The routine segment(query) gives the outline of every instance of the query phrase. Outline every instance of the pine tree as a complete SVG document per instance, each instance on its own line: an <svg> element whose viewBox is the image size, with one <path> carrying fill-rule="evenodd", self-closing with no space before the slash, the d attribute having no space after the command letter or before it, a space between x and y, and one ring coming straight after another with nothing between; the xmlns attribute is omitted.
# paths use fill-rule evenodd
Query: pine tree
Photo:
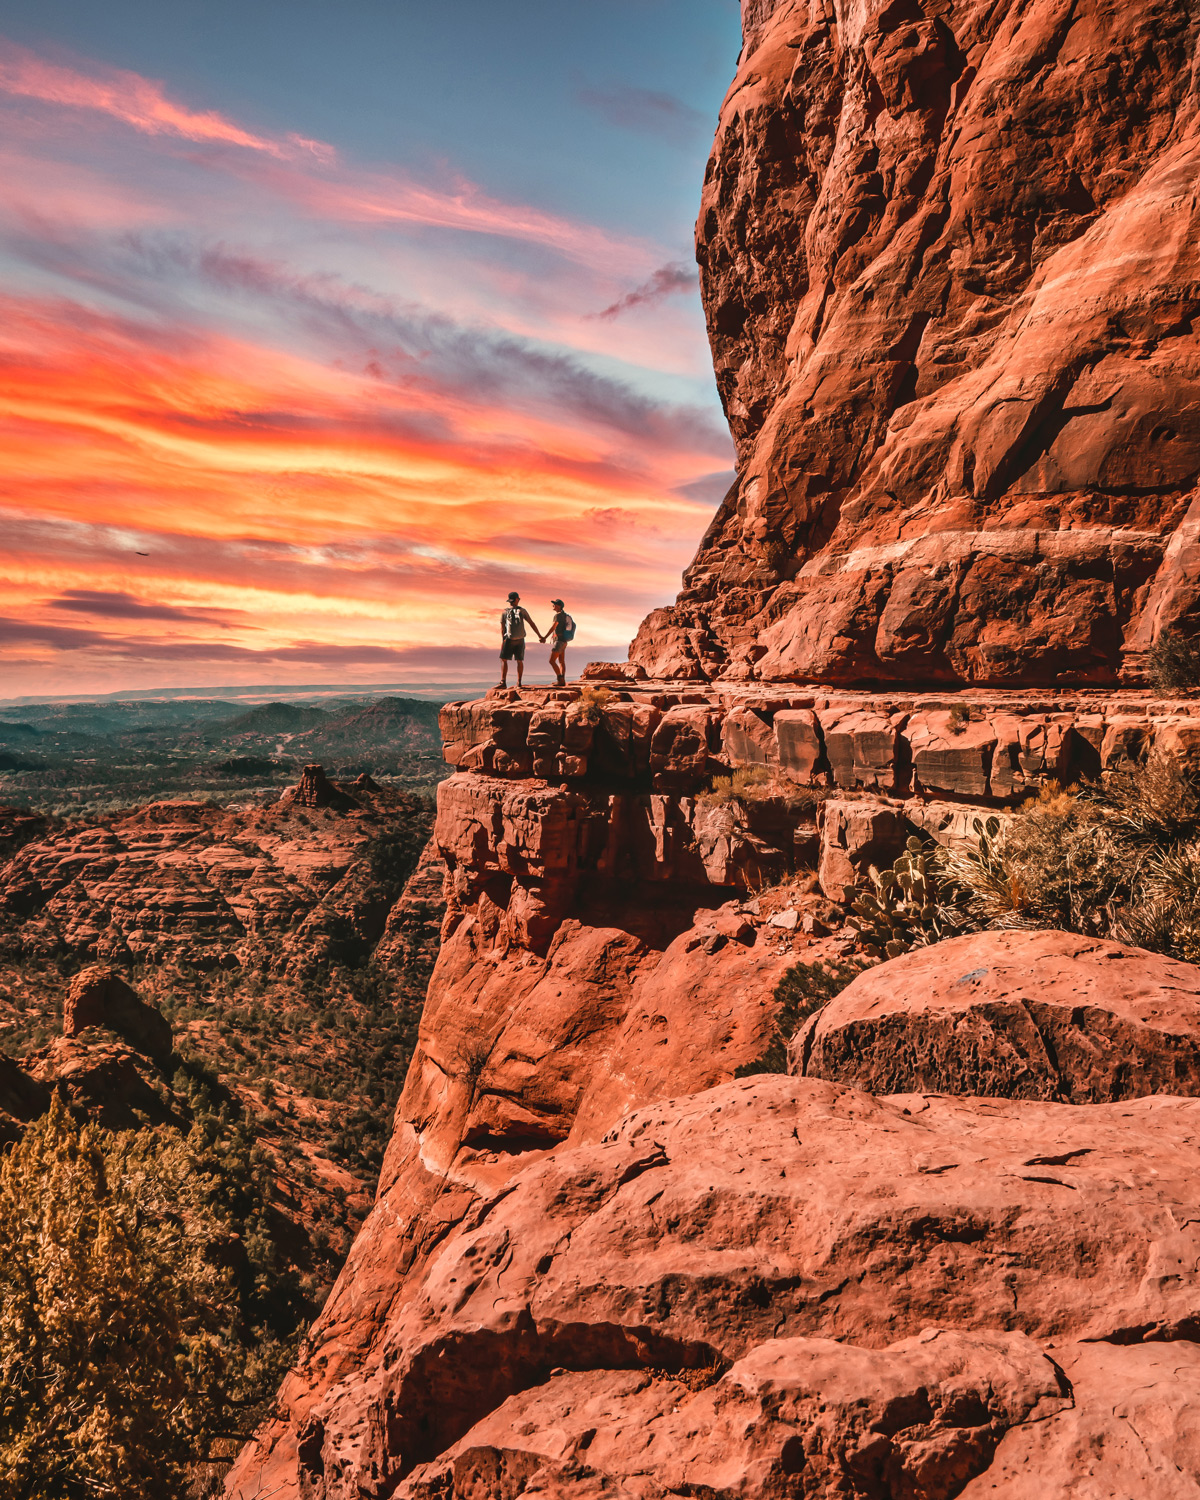
<svg viewBox="0 0 1200 1500"><path fill-rule="evenodd" d="M182 1491L183 1470L222 1407L220 1333L236 1316L232 1277L212 1263L211 1249L225 1229L207 1210L186 1141L147 1130L115 1136L93 1125L77 1126L57 1095L48 1114L30 1126L0 1164L0 1494L8 1500L82 1500L83 1496L154 1500Z"/></svg>

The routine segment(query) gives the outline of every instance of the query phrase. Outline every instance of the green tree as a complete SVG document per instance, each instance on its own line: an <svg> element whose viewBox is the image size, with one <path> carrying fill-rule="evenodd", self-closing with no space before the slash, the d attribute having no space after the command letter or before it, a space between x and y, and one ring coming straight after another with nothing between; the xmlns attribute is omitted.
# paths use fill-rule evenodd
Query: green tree
<svg viewBox="0 0 1200 1500"><path fill-rule="evenodd" d="M222 1406L220 1334L234 1316L232 1277L214 1262L223 1231L193 1187L196 1177L189 1145L179 1137L147 1130L116 1136L93 1125L77 1126L57 1095L48 1114L30 1126L0 1164L0 1493L12 1500L82 1500L83 1496L144 1500L182 1492L183 1466L198 1455L198 1441Z"/></svg>

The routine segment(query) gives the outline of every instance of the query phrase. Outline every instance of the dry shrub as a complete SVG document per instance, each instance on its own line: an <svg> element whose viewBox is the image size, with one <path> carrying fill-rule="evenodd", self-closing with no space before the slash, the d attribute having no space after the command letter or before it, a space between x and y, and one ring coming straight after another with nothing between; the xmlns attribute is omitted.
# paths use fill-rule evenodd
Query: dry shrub
<svg viewBox="0 0 1200 1500"><path fill-rule="evenodd" d="M771 772L765 765L753 764L736 768L729 777L715 777L711 789L698 794L697 801L706 806L723 806L738 801L759 800L771 795L773 779Z"/></svg>
<svg viewBox="0 0 1200 1500"><path fill-rule="evenodd" d="M1120 824L1123 834L1138 842L1161 846L1196 837L1200 832L1200 797L1194 777L1174 754L1155 749L1142 766L1110 775L1100 787L1086 792Z"/></svg>
<svg viewBox="0 0 1200 1500"><path fill-rule="evenodd" d="M1147 658L1147 669L1152 685L1160 691L1175 691L1192 689L1200 685L1200 643L1170 631L1163 631L1150 649Z"/></svg>
<svg viewBox="0 0 1200 1500"><path fill-rule="evenodd" d="M1200 961L1200 842L1193 842L1168 850L1156 850L1145 863L1137 901L1126 911L1117 915L1110 935L1120 941L1193 962Z"/></svg>
<svg viewBox="0 0 1200 1500"><path fill-rule="evenodd" d="M798 1028L809 1016L822 1009L870 964L865 959L852 958L844 961L796 963L784 972L773 993L778 1008L774 1028L767 1049L759 1059L736 1069L735 1078L762 1073L787 1073L787 1045Z"/></svg>
<svg viewBox="0 0 1200 1500"><path fill-rule="evenodd" d="M585 718L593 724L598 722L604 709L615 698L612 689L604 685L589 684L583 685L580 691L579 703Z"/></svg>
<svg viewBox="0 0 1200 1500"><path fill-rule="evenodd" d="M1112 821L1099 806L1050 785L1009 819L976 820L977 844L957 844L942 852L938 860L943 880L965 893L964 907L976 927L1059 928L1095 935L1109 930L1116 910L1131 903L1139 864Z"/></svg>

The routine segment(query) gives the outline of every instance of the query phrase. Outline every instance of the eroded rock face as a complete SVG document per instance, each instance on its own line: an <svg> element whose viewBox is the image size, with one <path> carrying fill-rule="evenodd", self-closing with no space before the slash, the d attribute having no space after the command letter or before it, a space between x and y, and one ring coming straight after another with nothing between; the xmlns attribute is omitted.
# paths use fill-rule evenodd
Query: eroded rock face
<svg viewBox="0 0 1200 1500"><path fill-rule="evenodd" d="M487 1190L387 1301L386 1334L342 1384L324 1392L292 1438L243 1457L230 1492L244 1498L262 1490L342 1500L365 1495L516 1495L535 1474L548 1495L669 1494L702 1473L711 1496L824 1496L832 1463L851 1497L905 1494L916 1500L945 1500L1000 1461L1026 1422L1066 1411L1071 1391L1054 1364L1081 1341L1102 1341L1119 1367L1130 1343L1188 1338L1200 1314L1200 1245L1195 1214L1200 1100L1148 1099L1111 1107L911 1096L882 1101L841 1085L775 1076L748 1080L629 1114L601 1142L556 1151ZM1192 1392L1175 1385L1178 1431L1194 1433ZM1056 1441L1079 1441L1068 1423ZM651 1487L625 1490L641 1474Z"/></svg>
<svg viewBox="0 0 1200 1500"><path fill-rule="evenodd" d="M949 1500L963 1480L986 1470L1000 1440L1012 1429L1043 1420L1070 1405L1061 1373L1044 1352L1021 1334L977 1335L932 1329L880 1351L819 1339L776 1339L760 1344L706 1390L694 1395L685 1380L639 1372L566 1373L511 1398L482 1420L445 1455L419 1468L397 1493L408 1500L463 1500L485 1493L492 1500L532 1493L582 1496L615 1492L604 1485L627 1478L654 1497L698 1493L714 1497L872 1496L890 1493Z"/></svg>
<svg viewBox="0 0 1200 1500"><path fill-rule="evenodd" d="M990 931L964 936L910 952L859 975L798 1034L791 1046L792 1068L809 1076L839 1080L882 1094L923 1091L1096 1103L1156 1094L1200 1095L1200 968L1139 949L1065 932Z"/></svg>
<svg viewBox="0 0 1200 1500"><path fill-rule="evenodd" d="M116 970L107 965L93 965L81 971L73 978L64 1004L63 1036L72 1039L90 1027L98 1027L117 1033L142 1053L160 1062L165 1061L171 1054L173 1042L171 1025L156 1007L142 1000Z"/></svg>
<svg viewBox="0 0 1200 1500"><path fill-rule="evenodd" d="M1200 1406L1194 1395L1200 1375L1200 1347L1193 1342L1115 1346L1105 1343L1071 1345L1055 1350L1055 1357L1072 1384L1073 1401L1059 1412L1011 1432L988 1471L971 1481L961 1493L961 1500L1110 1500L1114 1496L1137 1496L1141 1500L1195 1500L1200 1494Z"/></svg>
<svg viewBox="0 0 1200 1500"><path fill-rule="evenodd" d="M1193 633L1199 624L1196 480L1200 465L1196 341L1198 212L1192 188L1200 153L1192 85L1194 36L1186 9L1162 0L1124 7L1102 0L899 5L873 0L855 9L752 0L743 6L748 40L720 119L699 213L697 249L717 379L739 454L739 480L703 540L676 606L649 618L630 654L653 675L1001 683L1108 682L1133 669L1164 625Z"/></svg>
<svg viewBox="0 0 1200 1500"><path fill-rule="evenodd" d="M0 908L13 922L19 946L31 954L67 954L122 965L180 960L200 968L267 966L277 971L336 958L363 958L382 937L393 900L371 870L371 851L425 818L413 798L393 790L356 786L354 798L321 778L337 797L328 806L299 799L294 789L266 808L221 808L205 802L170 800L150 804L97 825L55 827L30 840L0 869Z"/></svg>

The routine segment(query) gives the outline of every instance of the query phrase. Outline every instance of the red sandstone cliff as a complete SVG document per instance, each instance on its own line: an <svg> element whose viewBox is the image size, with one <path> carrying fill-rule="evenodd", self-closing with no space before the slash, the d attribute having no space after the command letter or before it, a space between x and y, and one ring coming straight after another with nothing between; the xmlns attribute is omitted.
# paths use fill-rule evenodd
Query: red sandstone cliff
<svg viewBox="0 0 1200 1500"><path fill-rule="evenodd" d="M851 10L813 0L744 0L747 43L720 118L697 225L697 250L718 384L738 449L738 480L702 542L675 607L649 616L630 654L653 675L999 683L1110 682L1131 671L1162 626L1198 627L1195 484L1200 467L1200 354L1192 320L1200 309L1194 32L1187 9L1166 0L1041 0L993 5L973 0L872 0Z"/></svg>

